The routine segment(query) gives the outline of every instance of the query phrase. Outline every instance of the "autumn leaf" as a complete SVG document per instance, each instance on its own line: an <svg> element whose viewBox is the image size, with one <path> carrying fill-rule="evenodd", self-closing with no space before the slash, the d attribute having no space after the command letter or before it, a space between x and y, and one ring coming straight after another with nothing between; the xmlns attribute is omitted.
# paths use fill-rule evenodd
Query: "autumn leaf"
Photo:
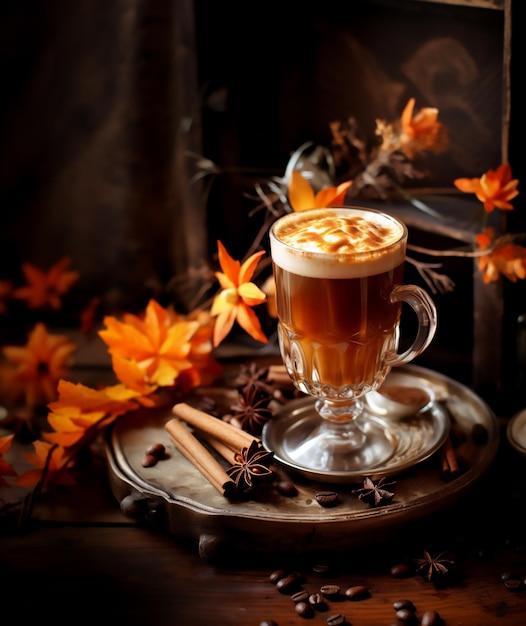
<svg viewBox="0 0 526 626"><path fill-rule="evenodd" d="M519 193L517 188L519 183L518 179L512 179L512 171L509 164L503 164L495 170L490 169L478 179L476 178L459 178L454 181L455 186L461 191L465 193L474 193L479 201L483 203L485 211L489 213L493 212L495 208L503 210L511 210L515 207L509 202L516 197Z"/></svg>
<svg viewBox="0 0 526 626"><path fill-rule="evenodd" d="M266 297L259 287L250 281L260 259L265 254L264 250L251 255L243 264L229 255L222 243L218 241L219 262L223 271L215 274L222 288L221 292L216 296L212 304L211 315L217 317L214 330L213 341L214 347L218 346L229 333L236 321L253 339L267 344L268 340L262 331L259 320L251 307L265 302Z"/></svg>
<svg viewBox="0 0 526 626"><path fill-rule="evenodd" d="M289 203L294 211L301 211L316 208L322 208L343 205L347 191L352 184L352 180L342 183L336 187L328 187L321 190L316 194L310 184L299 171L293 170L290 178L288 190Z"/></svg>
<svg viewBox="0 0 526 626"><path fill-rule="evenodd" d="M75 480L66 470L72 462L64 447L38 440L33 442L34 452L23 455L34 468L27 471L18 476L14 482L15 485L23 487L35 487L42 478L44 469L47 464L47 469L45 485L70 485L75 484Z"/></svg>
<svg viewBox="0 0 526 626"><path fill-rule="evenodd" d="M15 289L12 297L26 301L28 307L34 309L48 306L54 309L60 309L62 305L61 297L68 292L71 287L78 279L79 273L75 271L65 271L71 262L70 257L65 257L61 259L46 272L30 263L26 263L22 264L22 269L27 285Z"/></svg>
<svg viewBox="0 0 526 626"><path fill-rule="evenodd" d="M2 458L3 454L7 453L11 446L14 437L14 433L9 435L4 436L0 436L0 487L9 486L9 483L3 479L3 476L11 477L16 476L16 472L14 468L6 461Z"/></svg>
<svg viewBox="0 0 526 626"><path fill-rule="evenodd" d="M9 362L7 367L1 369L0 374L2 378L0 382L4 392L11 398L16 399L23 397L27 406L33 408L55 399L57 394L57 382L68 374L68 362L76 347L67 336L49 334L43 323L37 323L31 331L26 346L3 346L2 351Z"/></svg>

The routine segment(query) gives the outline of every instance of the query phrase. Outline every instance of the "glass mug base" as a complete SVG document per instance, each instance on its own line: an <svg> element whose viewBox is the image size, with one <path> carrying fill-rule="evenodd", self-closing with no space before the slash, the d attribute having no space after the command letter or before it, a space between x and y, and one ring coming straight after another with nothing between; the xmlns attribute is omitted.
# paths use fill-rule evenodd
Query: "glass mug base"
<svg viewBox="0 0 526 626"><path fill-rule="evenodd" d="M323 419L313 405L309 414L305 414L301 422L282 435L282 449L291 462L301 467L328 472L343 472L372 470L383 465L393 456L398 446L398 440L390 430L388 420L373 419L365 412L353 419L343 422L335 422Z"/></svg>

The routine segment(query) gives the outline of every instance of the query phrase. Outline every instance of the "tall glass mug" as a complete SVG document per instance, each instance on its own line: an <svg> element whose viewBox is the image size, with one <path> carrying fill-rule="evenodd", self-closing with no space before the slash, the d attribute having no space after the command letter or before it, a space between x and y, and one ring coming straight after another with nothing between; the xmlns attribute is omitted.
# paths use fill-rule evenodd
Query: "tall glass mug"
<svg viewBox="0 0 526 626"><path fill-rule="evenodd" d="M277 300L279 345L286 369L298 389L316 398L317 421L313 421L311 430L292 434L290 442L283 442L288 454L299 466L323 471L373 468L382 464L392 454L393 444L388 425L371 418L364 409L363 396L380 386L392 367L407 363L420 354L430 343L436 331L437 315L433 301L421 287L402 284L406 250L407 228L399 219L376 210L356 207L337 207L290 213L278 219L269 231ZM400 317L403 301L413 308L418 320L418 329L412 345L402 353L398 353Z"/></svg>

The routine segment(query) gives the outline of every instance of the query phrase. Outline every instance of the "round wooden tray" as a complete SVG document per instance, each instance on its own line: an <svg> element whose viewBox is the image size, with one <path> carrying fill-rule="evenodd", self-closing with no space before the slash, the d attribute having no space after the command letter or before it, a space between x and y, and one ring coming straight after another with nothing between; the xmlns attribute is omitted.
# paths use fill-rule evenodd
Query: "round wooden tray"
<svg viewBox="0 0 526 626"><path fill-rule="evenodd" d="M499 422L484 401L466 387L440 374L411 364L396 370L432 387L437 402L448 411L458 445L456 453L461 463L462 473L447 483L441 475L440 451L389 479L396 482L392 490L396 494L390 504L372 508L351 493L363 483L330 485L303 477L278 463L274 468L278 477L292 481L299 492L294 498L281 495L272 485L255 489L247 499L231 501L217 492L192 464L175 449L163 425L173 417L169 409L135 411L119 419L109 431L105 446L111 490L124 510L123 501L133 499L138 503L137 510L153 510L163 513L166 529L175 536L197 539L200 553L204 558L212 557L221 549L244 549L254 551L299 551L340 549L369 543L379 536L384 538L405 524L430 515L451 505L487 471L493 461L499 445ZM148 445L159 442L164 444L167 452L166 458L150 468L142 467L141 462ZM329 489L338 492L340 502L334 507L322 508L314 496ZM484 426L488 438L482 441L472 436L475 423Z"/></svg>

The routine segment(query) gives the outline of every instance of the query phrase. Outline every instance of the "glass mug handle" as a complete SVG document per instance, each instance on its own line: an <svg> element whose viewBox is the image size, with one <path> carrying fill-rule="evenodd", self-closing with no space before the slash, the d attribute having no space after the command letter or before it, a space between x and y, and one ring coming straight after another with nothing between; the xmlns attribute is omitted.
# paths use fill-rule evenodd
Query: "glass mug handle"
<svg viewBox="0 0 526 626"><path fill-rule="evenodd" d="M386 357L385 364L389 366L396 366L408 363L422 353L430 344L435 334L437 327L437 312L433 301L425 290L415 285L398 285L391 291L390 298L390 302L405 302L413 309L416 314L418 321L418 329L417 334L412 344L405 352Z"/></svg>

